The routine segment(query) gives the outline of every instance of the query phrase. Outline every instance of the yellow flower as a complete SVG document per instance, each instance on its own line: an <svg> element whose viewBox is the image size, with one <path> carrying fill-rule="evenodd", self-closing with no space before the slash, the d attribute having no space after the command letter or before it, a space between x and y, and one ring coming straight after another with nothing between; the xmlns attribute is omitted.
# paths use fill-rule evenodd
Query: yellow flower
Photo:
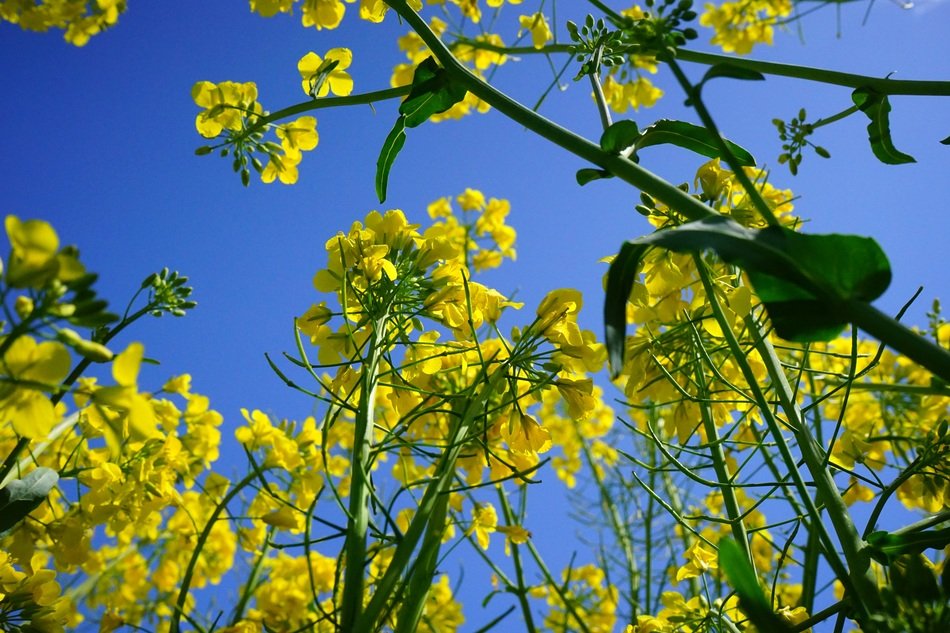
<svg viewBox="0 0 950 633"><path fill-rule="evenodd" d="M137 379L144 356L144 348L141 343L133 342L122 352L114 357L112 368L112 373L117 385L101 388L93 392L92 399L96 404L107 406L120 412L123 423L122 437L131 437L136 440L159 436L157 421L148 396L139 392L137 386Z"/></svg>
<svg viewBox="0 0 950 633"><path fill-rule="evenodd" d="M250 10L257 13L263 17L272 17L278 13L288 13L292 10L293 4L295 0L250 0Z"/></svg>
<svg viewBox="0 0 950 633"><path fill-rule="evenodd" d="M505 551L506 555L510 555L511 544L525 544L532 536L531 532L519 525L509 525L507 526L497 526L496 531L506 536L505 545Z"/></svg>
<svg viewBox="0 0 950 633"><path fill-rule="evenodd" d="M695 543L683 554L688 562L677 570L675 580L678 582L684 579L697 577L709 570L718 568L717 554L702 547L699 543Z"/></svg>
<svg viewBox="0 0 950 633"><path fill-rule="evenodd" d="M48 341L37 344L33 338L24 335L15 339L5 353L3 359L3 369L12 381L0 383L0 422L10 422L17 434L32 438L42 438L48 434L58 419L54 406L42 390L55 390L67 375L71 364L70 355L64 346L57 342Z"/></svg>
<svg viewBox="0 0 950 633"><path fill-rule="evenodd" d="M345 5L339 0L304 0L302 7L302 17L301 22L304 27L314 26L317 30L337 28L341 22L345 12Z"/></svg>
<svg viewBox="0 0 950 633"><path fill-rule="evenodd" d="M271 183L278 179L284 184L293 184L299 179L299 174L297 166L301 159L301 153L292 153L288 154L275 154L271 155L268 163L261 173L261 180L265 183Z"/></svg>
<svg viewBox="0 0 950 633"><path fill-rule="evenodd" d="M53 279L71 281L83 275L86 269L78 262L74 249L59 251L59 239L54 229L46 222L39 220L21 221L17 216L8 215L5 220L5 227L12 248L7 272L7 281L11 286L40 288Z"/></svg>
<svg viewBox="0 0 950 633"><path fill-rule="evenodd" d="M204 138L214 138L224 130L241 131L245 117L249 114L260 114L261 107L257 100L257 88L255 83L251 82L240 83L228 81L217 84L207 81L199 81L192 87L192 97L196 104L205 109L196 116L196 129Z"/></svg>
<svg viewBox="0 0 950 633"><path fill-rule="evenodd" d="M334 48L326 52L325 59L313 52L309 52L298 61L298 69L302 78L301 85L304 93L315 98L325 96L332 91L334 95L341 96L349 95L353 89L353 80L346 70L352 62L352 52L346 48Z"/></svg>
<svg viewBox="0 0 950 633"><path fill-rule="evenodd" d="M539 12L532 15L523 15L519 17L520 28L531 32L533 46L537 49L543 48L545 44L553 38L553 36L546 18L542 13ZM519 29L519 38L523 32Z"/></svg>
<svg viewBox="0 0 950 633"><path fill-rule="evenodd" d="M603 82L603 91L611 109L618 113L623 113L630 107L637 111L641 107L652 107L663 95L663 91L655 86L646 77L638 77L632 81L621 83L617 82L612 76L608 75Z"/></svg>
<svg viewBox="0 0 950 633"><path fill-rule="evenodd" d="M476 505L472 510L473 518L472 523L466 534L470 536L473 532L479 545L483 550L487 550L489 545L490 534L496 530L498 520L496 511L494 506L490 503Z"/></svg>
<svg viewBox="0 0 950 633"><path fill-rule="evenodd" d="M302 116L292 122L276 126L276 134L286 155L294 153L299 154L303 151L310 151L317 146L319 138L316 128L316 118L312 116Z"/></svg>
<svg viewBox="0 0 950 633"><path fill-rule="evenodd" d="M525 454L543 453L549 450L551 446L551 433L539 423L536 419L517 410L513 409L511 413L503 435L511 450Z"/></svg>

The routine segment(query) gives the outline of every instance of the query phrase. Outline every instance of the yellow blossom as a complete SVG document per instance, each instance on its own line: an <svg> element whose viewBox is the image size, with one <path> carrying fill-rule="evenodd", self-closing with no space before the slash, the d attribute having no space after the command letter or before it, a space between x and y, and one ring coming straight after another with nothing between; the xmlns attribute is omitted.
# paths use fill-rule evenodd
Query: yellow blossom
<svg viewBox="0 0 950 633"><path fill-rule="evenodd" d="M349 95L353 89L353 80L346 70L352 62L352 53L350 49L344 48L334 48L327 51L324 60L314 52L309 52L298 61L298 70L302 78L301 86L305 94L315 97L324 97L332 91L333 95L342 96Z"/></svg>

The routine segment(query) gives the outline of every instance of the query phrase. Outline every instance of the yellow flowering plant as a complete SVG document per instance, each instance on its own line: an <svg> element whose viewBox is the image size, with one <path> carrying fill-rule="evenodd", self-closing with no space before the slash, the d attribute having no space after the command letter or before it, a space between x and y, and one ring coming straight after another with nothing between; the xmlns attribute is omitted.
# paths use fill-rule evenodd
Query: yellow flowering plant
<svg viewBox="0 0 950 633"><path fill-rule="evenodd" d="M882 79L739 57L771 42L795 9L787 0L709 3L700 11L691 0L568 3L489 0L250 0L250 10L266 18L299 10L302 26L331 31L352 15L375 24L394 14L411 30L396 42L407 59L393 69L389 88L354 94L354 53L345 46L308 52L296 63L305 100L270 113L260 104L255 82L195 82L196 131L211 142L196 153L226 155L246 186L254 169L263 182L297 183L303 153L318 146L315 110L401 99L394 127L381 145L374 188L382 204L409 129L492 109L593 165L577 171L578 186L613 177L639 190L637 210L654 229L606 259L603 341L577 321L585 300L575 289L552 289L531 314L519 301L482 283L481 273L516 258L511 203L472 189L431 202L425 227L399 209L370 212L325 241L326 263L312 278L319 297L294 320L295 353L267 362L286 385L314 399L313 413L296 423L257 409L244 409L232 435L247 459L244 471L229 479L218 471L223 419L182 375L150 393L138 381L146 349L135 341L114 354L107 344L143 315L182 314L193 307L186 278L164 270L143 281L146 306L113 316L91 288L95 279L46 222L7 217L10 245L0 286L4 317L0 342L0 511L0 629L57 631L94 620L102 630L395 632L460 630L472 614L444 562L462 547L493 576L483 602L508 600L508 611L479 629L602 632L840 630L847 618L863 631L944 630L949 624L946 550L950 544L950 329L934 302L927 331L912 330L870 306L891 282L887 257L870 237L805 233L790 191L740 144L724 139L702 95L707 82L785 76L849 89L849 107L826 119L775 121L784 149L777 161L797 174L803 154L816 130L852 115L866 116L872 154L888 165L914 161L894 146L888 120L893 94L950 95L949 82ZM551 122L496 87L494 73L529 58L563 58L577 81L587 81L602 133L592 141ZM553 571L532 539L532 491L548 472L563 484L584 527L590 556ZM0 17L30 30L61 28L76 46L117 21L125 2L0 2ZM651 108L664 95L650 77L669 72L702 124L660 118L644 126L619 115ZM651 146L668 145L702 156L703 164L679 187L646 169ZM880 518L897 507L923 515L885 529ZM218 585L235 589L213 612L203 590ZM703 36L729 56L699 51L691 44ZM105 379L87 371L92 362L111 363ZM690 80L683 64L706 66L702 79Z"/></svg>

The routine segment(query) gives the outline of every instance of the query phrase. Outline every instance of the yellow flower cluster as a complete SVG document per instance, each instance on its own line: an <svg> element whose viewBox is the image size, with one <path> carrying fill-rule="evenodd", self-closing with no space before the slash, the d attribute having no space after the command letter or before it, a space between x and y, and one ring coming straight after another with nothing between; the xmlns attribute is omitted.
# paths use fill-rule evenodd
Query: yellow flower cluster
<svg viewBox="0 0 950 633"><path fill-rule="evenodd" d="M240 172L245 186L249 181L249 166L259 173L263 183L271 183L278 179L285 184L294 184L298 179L298 165L302 158L302 152L315 149L319 139L316 129L317 119L312 116L302 116L291 122L272 124L265 121L266 113L257 99L257 86L252 82L239 83L227 81L217 84L207 81L199 81L192 87L192 96L197 106L204 108L196 117L196 130L205 138L221 138L220 145L200 148L198 153L207 154L221 147L222 156L233 152L235 172ZM341 69L331 70L328 78L318 73L320 57L312 52L299 61L306 89L315 87L320 97L334 85L338 91L349 76ZM278 142L262 140L266 130L273 130ZM265 166L254 153L262 153L269 159ZM316 61L317 65L310 73L310 65ZM319 77L320 85L314 85Z"/></svg>
<svg viewBox="0 0 950 633"><path fill-rule="evenodd" d="M546 597L550 609L545 617L544 623L548 630L559 633L566 633L576 630L574 623L578 620L584 623L587 630L593 633L609 633L613 631L617 619L618 591L615 586L607 582L604 570L596 565L584 565L566 569L562 573L562 583L556 589L546 587L535 592Z"/></svg>
<svg viewBox="0 0 950 633"><path fill-rule="evenodd" d="M709 3L705 5L705 11L700 17L700 24L714 29L715 33L711 40L712 44L720 46L726 53L748 54L756 44L762 43L771 45L773 40L773 27L780 18L788 17L792 10L792 2L788 0L740 0L735 2L724 2L717 6Z"/></svg>
<svg viewBox="0 0 950 633"><path fill-rule="evenodd" d="M21 570L6 552L0 551L0 625L4 630L17 631L34 631L38 633L61 633L66 630L63 625L71 609L70 601L61 595L61 589L55 579L56 573L52 570L45 568L45 557L40 554L35 554Z"/></svg>
<svg viewBox="0 0 950 633"><path fill-rule="evenodd" d="M0 19L19 25L23 30L45 32L52 28L65 30L64 36L67 42L77 46L84 46L91 37L109 28L117 23L119 15L125 11L127 4L125 0L96 0L92 2L84 0L3 0L0 3Z"/></svg>
<svg viewBox="0 0 950 633"><path fill-rule="evenodd" d="M301 22L304 27L313 27L318 30L327 29L335 29L342 23L346 10L346 4L353 4L357 0L329 0L250 0L250 9L263 17L272 17L280 13L292 13L298 3L301 11ZM359 15L361 19L376 23L381 22L388 10L388 6L381 0L359 0ZM409 0L409 4L416 10L421 10L422 5L421 0Z"/></svg>

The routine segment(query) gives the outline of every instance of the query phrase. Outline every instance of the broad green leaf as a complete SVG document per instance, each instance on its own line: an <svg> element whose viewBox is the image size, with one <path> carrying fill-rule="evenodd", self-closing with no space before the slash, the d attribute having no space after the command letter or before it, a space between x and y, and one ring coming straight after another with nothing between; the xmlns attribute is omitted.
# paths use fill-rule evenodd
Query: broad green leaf
<svg viewBox="0 0 950 633"><path fill-rule="evenodd" d="M419 126L434 114L444 112L463 99L466 93L466 89L451 81L447 72L437 65L436 61L430 56L421 62L414 71L412 86L410 92L399 108L400 114L405 116L405 127L410 128Z"/></svg>
<svg viewBox="0 0 950 633"><path fill-rule="evenodd" d="M779 633L791 631L790 627L774 613L759 583L752 565L746 557L741 547L732 538L722 538L718 544L719 556L719 566L724 572L730 584L736 591L739 597L741 607L760 631L768 631Z"/></svg>
<svg viewBox="0 0 950 633"><path fill-rule="evenodd" d="M639 270L640 259L645 251L635 247L658 246L677 252L715 251L724 261L737 265L746 271L779 336L789 340L804 341L828 340L838 334L850 320L847 305L850 301L870 302L880 296L891 282L889 262L878 244L870 238L840 234L818 235L801 234L782 227L770 227L760 230L749 229L725 216L715 216L667 230L662 230L626 243L608 272L605 306L605 324L608 328L606 343L612 370L618 372L621 366L625 333L625 314L618 306L625 302Z"/></svg>
<svg viewBox="0 0 950 633"><path fill-rule="evenodd" d="M948 137L940 141L940 143L946 145L950 145L950 136L948 136Z"/></svg>
<svg viewBox="0 0 950 633"><path fill-rule="evenodd" d="M406 140L405 127L405 116L400 116L386 139L378 159L375 181L376 191L380 203L385 202L388 183L388 177L396 156L402 148Z"/></svg>
<svg viewBox="0 0 950 633"><path fill-rule="evenodd" d="M917 601L921 603L933 602L946 599L938 583L937 577L925 557L921 553L902 555L891 563L888 570L890 587L896 595L900 596L910 601Z"/></svg>
<svg viewBox="0 0 950 633"><path fill-rule="evenodd" d="M625 344L627 316L626 307L630 293L639 274L640 261L650 247L626 241L621 247L620 251L611 263L607 275L604 310L605 338L609 364L614 375L619 374L622 367Z"/></svg>
<svg viewBox="0 0 950 633"><path fill-rule="evenodd" d="M607 128L602 135L600 141L601 148L605 151L611 153L618 153L631 146L635 143L640 136L640 132L636 123L631 120L622 120L614 123Z"/></svg>
<svg viewBox="0 0 950 633"><path fill-rule="evenodd" d="M0 490L0 534L4 533L11 529L43 502L58 481L59 477L55 470L43 467L39 467L20 480L13 480Z"/></svg>
<svg viewBox="0 0 950 633"><path fill-rule="evenodd" d="M763 74L754 70L729 63L721 63L713 66L706 72L701 81L702 85L712 79L721 77L741 80L754 81L762 81L766 79Z"/></svg>
<svg viewBox="0 0 950 633"><path fill-rule="evenodd" d="M643 130L636 143L636 151L648 146L664 144L671 144L681 147L710 158L724 158L713 136L706 128L681 121L662 119ZM742 166L755 166L755 160L750 152L726 139L725 144Z"/></svg>
<svg viewBox="0 0 950 633"><path fill-rule="evenodd" d="M891 109L887 95L878 93L869 88L858 88L852 94L852 100L871 120L867 127L869 139L873 153L882 162L889 164L901 164L917 162L913 157L896 149L892 141L889 128L889 113Z"/></svg>
<svg viewBox="0 0 950 633"><path fill-rule="evenodd" d="M605 179L613 177L611 173L605 170L589 168L584 168L577 171L576 175L576 179L579 185L583 186L594 180L601 179Z"/></svg>
<svg viewBox="0 0 950 633"><path fill-rule="evenodd" d="M944 549L950 542L950 527L937 530L899 534L890 533L885 531L876 531L867 536L867 540L870 556L879 562L886 565L901 555L922 553L925 549Z"/></svg>

